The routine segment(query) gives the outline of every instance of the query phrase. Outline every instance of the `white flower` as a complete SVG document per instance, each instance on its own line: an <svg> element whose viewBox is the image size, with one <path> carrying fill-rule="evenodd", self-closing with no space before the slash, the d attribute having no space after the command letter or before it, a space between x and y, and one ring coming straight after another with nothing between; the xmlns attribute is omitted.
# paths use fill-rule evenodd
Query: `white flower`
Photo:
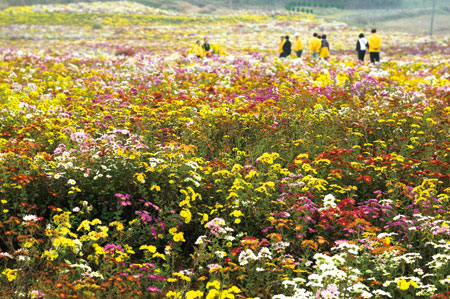
<svg viewBox="0 0 450 299"><path fill-rule="evenodd" d="M336 203L335 202L336 198L331 194L327 194L324 198L324 208L327 208L331 206L334 207L336 207Z"/></svg>
<svg viewBox="0 0 450 299"><path fill-rule="evenodd" d="M75 207L74 209L73 207L73 212L79 212L80 210L80 208L79 207Z"/></svg>
<svg viewBox="0 0 450 299"><path fill-rule="evenodd" d="M447 284L449 284L450 286L450 275L445 278L446 279L439 280L440 283L444 285Z"/></svg>
<svg viewBox="0 0 450 299"><path fill-rule="evenodd" d="M257 258L255 254L254 254L252 250L248 249L247 249L243 251L242 251L239 256L239 262L241 266L245 265L249 263L249 261L253 260L257 260Z"/></svg>
<svg viewBox="0 0 450 299"><path fill-rule="evenodd" d="M22 261L26 261L30 260L30 257L22 255L20 255L16 257L17 260Z"/></svg>
<svg viewBox="0 0 450 299"><path fill-rule="evenodd" d="M265 247L261 249L258 254L258 259L264 259L262 258L272 259L272 255L270 251L267 247Z"/></svg>
<svg viewBox="0 0 450 299"><path fill-rule="evenodd" d="M207 265L207 266L209 270L210 271L218 269L222 269L222 266L217 264L211 264Z"/></svg>
<svg viewBox="0 0 450 299"><path fill-rule="evenodd" d="M201 236L199 236L196 241L195 244L198 245L202 244L208 241L207 238L207 236L203 235Z"/></svg>
<svg viewBox="0 0 450 299"><path fill-rule="evenodd" d="M387 297L392 298L391 294L382 290L378 289L376 290L374 290L373 293L375 296L380 297Z"/></svg>
<svg viewBox="0 0 450 299"><path fill-rule="evenodd" d="M230 235L231 236L227 236L226 235L225 240L230 241L234 241L235 239L235 237L234 237Z"/></svg>
<svg viewBox="0 0 450 299"><path fill-rule="evenodd" d="M14 257L12 255L6 252L0 252L0 257L7 257L12 259Z"/></svg>
<svg viewBox="0 0 450 299"><path fill-rule="evenodd" d="M226 252L222 251L216 251L215 253L219 258L223 258L227 255Z"/></svg>
<svg viewBox="0 0 450 299"><path fill-rule="evenodd" d="M38 217L35 215L27 215L23 217L23 220L26 221L38 221Z"/></svg>
<svg viewBox="0 0 450 299"><path fill-rule="evenodd" d="M72 185L76 185L76 181L72 179L69 179L67 182L67 184Z"/></svg>

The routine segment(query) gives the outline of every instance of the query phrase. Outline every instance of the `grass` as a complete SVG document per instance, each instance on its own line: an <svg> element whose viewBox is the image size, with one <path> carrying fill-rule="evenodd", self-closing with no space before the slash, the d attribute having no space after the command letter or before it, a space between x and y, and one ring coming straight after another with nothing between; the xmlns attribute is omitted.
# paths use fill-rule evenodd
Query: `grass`
<svg viewBox="0 0 450 299"><path fill-rule="evenodd" d="M420 8L381 9L373 10L349 10L325 9L318 12L317 16L327 21L340 21L353 26L361 27L367 29L374 27L384 31L389 31L404 32L414 34L428 34L430 25L432 8ZM439 6L435 15L434 28L435 35L444 36L450 34L450 28L448 25L450 22L450 5L448 6Z"/></svg>

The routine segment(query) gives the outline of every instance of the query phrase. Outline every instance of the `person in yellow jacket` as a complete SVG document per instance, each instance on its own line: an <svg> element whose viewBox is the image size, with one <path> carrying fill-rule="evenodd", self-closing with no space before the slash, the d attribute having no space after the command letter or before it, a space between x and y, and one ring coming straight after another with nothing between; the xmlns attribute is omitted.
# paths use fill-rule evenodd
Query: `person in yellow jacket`
<svg viewBox="0 0 450 299"><path fill-rule="evenodd" d="M381 37L376 33L376 29L372 29L371 33L372 33L368 40L369 48L370 59L371 63L379 62L380 61L380 57L381 41Z"/></svg>
<svg viewBox="0 0 450 299"><path fill-rule="evenodd" d="M198 57L196 58L203 58L205 56L205 52L200 41L201 40L197 40L195 45L194 46L192 50L192 53Z"/></svg>
<svg viewBox="0 0 450 299"><path fill-rule="evenodd" d="M311 57L314 58L318 59L319 58L319 54L321 47L321 41L318 37L318 34L314 32L313 36L314 37L310 40L309 45L311 53Z"/></svg>
<svg viewBox="0 0 450 299"><path fill-rule="evenodd" d="M324 59L327 60L330 55L329 48L329 43L326 38L328 37L324 34L322 36L320 52L319 57Z"/></svg>
<svg viewBox="0 0 450 299"><path fill-rule="evenodd" d="M297 36L296 34L295 39L295 40L293 48L294 51L297 56L297 58L301 58L301 57L303 50L303 44L298 34Z"/></svg>
<svg viewBox="0 0 450 299"><path fill-rule="evenodd" d="M278 54L280 58L282 57L283 49L284 44L286 40L285 41L285 36L281 36L280 38L280 42L278 52Z"/></svg>

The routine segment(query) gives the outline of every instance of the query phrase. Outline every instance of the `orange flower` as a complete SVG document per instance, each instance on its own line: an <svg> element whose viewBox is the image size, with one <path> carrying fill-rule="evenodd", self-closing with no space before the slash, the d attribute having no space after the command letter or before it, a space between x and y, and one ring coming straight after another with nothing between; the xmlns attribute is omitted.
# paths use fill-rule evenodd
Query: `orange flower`
<svg viewBox="0 0 450 299"><path fill-rule="evenodd" d="M312 240L305 240L300 244L304 247L307 247L312 249L316 251L318 248L318 244Z"/></svg>
<svg viewBox="0 0 450 299"><path fill-rule="evenodd" d="M274 233L267 235L267 238L271 239L274 242L281 242L282 238L283 237L279 234L277 233Z"/></svg>

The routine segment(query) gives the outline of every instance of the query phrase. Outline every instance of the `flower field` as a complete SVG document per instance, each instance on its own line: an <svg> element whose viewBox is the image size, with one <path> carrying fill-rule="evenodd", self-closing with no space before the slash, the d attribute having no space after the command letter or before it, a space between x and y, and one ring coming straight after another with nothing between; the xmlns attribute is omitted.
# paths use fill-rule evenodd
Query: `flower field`
<svg viewBox="0 0 450 299"><path fill-rule="evenodd" d="M19 7L0 12L0 298L446 298L450 297L450 38L428 38L402 34L381 34L383 39L382 62L378 67L357 63L353 47L360 29L336 23L325 23L309 15L238 14L220 17L184 16L125 2L121 4L91 4ZM306 41L313 31L328 33L332 55L330 61L318 63L308 58L279 60L276 53L279 35L299 33ZM200 60L185 53L196 40L207 36L226 54Z"/></svg>

